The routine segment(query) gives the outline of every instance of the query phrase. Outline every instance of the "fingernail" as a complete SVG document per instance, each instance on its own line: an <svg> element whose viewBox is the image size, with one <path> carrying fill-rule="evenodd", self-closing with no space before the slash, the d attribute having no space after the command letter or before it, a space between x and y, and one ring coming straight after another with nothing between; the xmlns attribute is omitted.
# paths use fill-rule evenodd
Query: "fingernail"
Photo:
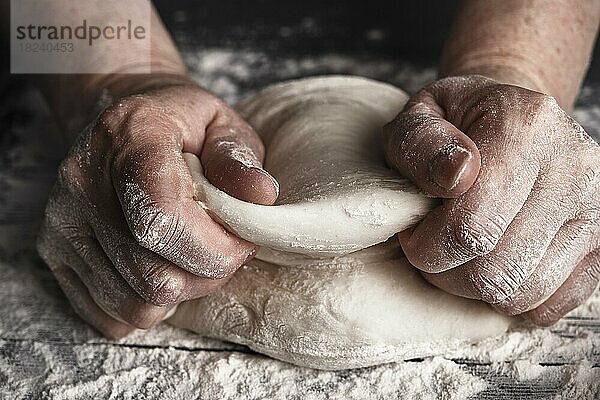
<svg viewBox="0 0 600 400"><path fill-rule="evenodd" d="M259 172L270 179L276 192L276 196L278 197L280 188L278 181L268 172L264 169L260 167L252 167L251 169L255 170Z"/></svg>
<svg viewBox="0 0 600 400"><path fill-rule="evenodd" d="M247 168L259 167L260 164L254 150L248 146L242 144L231 140L220 140L215 143L215 149L223 155L236 161Z"/></svg>
<svg viewBox="0 0 600 400"><path fill-rule="evenodd" d="M460 181L472 156L471 152L463 147L456 144L448 144L442 148L436 156L430 161L429 168L429 172L431 180L441 187L449 190L454 188Z"/></svg>

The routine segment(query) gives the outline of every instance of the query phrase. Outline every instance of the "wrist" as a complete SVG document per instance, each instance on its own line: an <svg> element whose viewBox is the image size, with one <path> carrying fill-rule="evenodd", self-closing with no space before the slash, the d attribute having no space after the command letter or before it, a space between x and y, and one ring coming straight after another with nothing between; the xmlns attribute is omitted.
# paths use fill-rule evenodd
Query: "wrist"
<svg viewBox="0 0 600 400"><path fill-rule="evenodd" d="M500 56L484 55L482 57L461 59L450 62L443 60L441 64L439 73L440 77L467 75L481 75L495 80L502 83L523 87L532 90L548 94L553 92L542 75L535 66L530 65L519 57L512 57L504 54Z"/></svg>
<svg viewBox="0 0 600 400"><path fill-rule="evenodd" d="M195 85L192 79L183 71L164 70L159 72L154 72L150 74L132 74L120 73L96 75L64 75L54 79L52 87L44 91L59 125L66 136L67 142L71 143L83 128L108 106L119 99L127 96L174 85Z"/></svg>

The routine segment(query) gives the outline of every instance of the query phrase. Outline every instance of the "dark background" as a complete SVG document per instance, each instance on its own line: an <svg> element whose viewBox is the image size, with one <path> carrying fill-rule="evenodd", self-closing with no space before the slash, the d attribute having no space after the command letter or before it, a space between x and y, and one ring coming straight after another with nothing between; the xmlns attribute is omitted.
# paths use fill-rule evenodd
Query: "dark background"
<svg viewBox="0 0 600 400"><path fill-rule="evenodd" d="M449 31L458 0L391 1L373 0L356 1L312 0L296 1L276 0L157 0L153 2L180 47L213 47L252 48L267 52L319 55L333 52L392 57L419 65L435 65ZM600 44L596 42L595 53L587 78L587 84L600 84ZM5 56L0 58L0 70L3 86L10 80L9 75L9 49L5 33L2 37L2 52ZM2 28L7 33L8 27L5 21Z"/></svg>
<svg viewBox="0 0 600 400"><path fill-rule="evenodd" d="M298 54L342 53L384 55L423 65L435 65L449 31L458 1L451 0L397 1L367 0L359 1L307 0L303 1L267 0L242 1L228 0L156 0L155 5L168 28L178 40L178 45L202 47L222 46L256 48L265 51L288 52ZM600 44L596 43L595 56L588 74L588 81L600 82ZM377 30L385 34L379 39L369 36L368 32Z"/></svg>
<svg viewBox="0 0 600 400"><path fill-rule="evenodd" d="M370 0L364 1L277 1L269 0L245 1L206 1L182 0L170 1L158 0L155 4L168 27L174 33L184 31L195 46L239 46L298 53L355 52L408 55L412 58L432 62L443 45L443 40L449 30L456 1L426 1L410 2ZM365 33L375 29L382 31L386 36L379 40L370 40Z"/></svg>

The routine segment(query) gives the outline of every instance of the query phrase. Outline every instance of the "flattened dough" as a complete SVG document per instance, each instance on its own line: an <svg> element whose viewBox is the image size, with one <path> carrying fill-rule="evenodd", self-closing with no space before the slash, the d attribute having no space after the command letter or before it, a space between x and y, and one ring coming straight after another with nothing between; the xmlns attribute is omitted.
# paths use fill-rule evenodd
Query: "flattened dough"
<svg viewBox="0 0 600 400"><path fill-rule="evenodd" d="M198 159L192 155L185 156L194 178L198 202L239 236L261 246L257 257L239 270L223 288L207 297L182 304L169 322L203 335L239 343L278 359L319 369L346 369L443 353L446 349L505 332L511 321L481 302L452 296L426 283L404 258L395 238L385 241L398 232L414 224L434 206L434 201L422 195L407 181L385 166L380 140L380 128L401 110L408 97L403 92L389 85L357 77L321 77L288 82L267 88L239 106L239 111L258 131L266 145L265 168L280 182L280 196L275 206L263 206L242 202L218 190L205 179Z"/></svg>

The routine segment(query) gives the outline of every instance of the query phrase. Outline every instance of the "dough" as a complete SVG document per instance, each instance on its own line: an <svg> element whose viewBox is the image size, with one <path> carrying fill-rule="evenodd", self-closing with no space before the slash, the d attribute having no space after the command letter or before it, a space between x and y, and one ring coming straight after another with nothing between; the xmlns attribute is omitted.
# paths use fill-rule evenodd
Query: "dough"
<svg viewBox="0 0 600 400"><path fill-rule="evenodd" d="M242 202L218 190L205 179L200 163L194 155L185 155L194 179L199 204L239 236L261 246L256 258L240 269L221 290L204 298L181 304L169 322L203 335L239 343L278 359L319 369L346 369L443 353L448 349L504 332L512 320L495 312L484 303L450 295L428 284L406 261L393 235L414 224L435 205L434 200L423 196L406 180L385 166L379 135L381 127L401 110L408 97L403 92L389 85L355 77L322 77L294 81L269 87L239 106L239 111L258 131L266 146L265 168L280 182L280 196L275 206L263 206Z"/></svg>
<svg viewBox="0 0 600 400"><path fill-rule="evenodd" d="M407 100L406 94L390 86L356 78L315 78L277 85L267 89L240 105L239 110L258 131L266 147L265 167L280 182L280 194L276 206L259 206L232 198L207 182L195 157L186 155L196 182L197 196L207 208L241 237L262 246L277 250L318 256L343 254L359 250L381 242L418 221L433 206L433 200L424 197L406 180L385 166L379 132L382 126L396 115Z"/></svg>

